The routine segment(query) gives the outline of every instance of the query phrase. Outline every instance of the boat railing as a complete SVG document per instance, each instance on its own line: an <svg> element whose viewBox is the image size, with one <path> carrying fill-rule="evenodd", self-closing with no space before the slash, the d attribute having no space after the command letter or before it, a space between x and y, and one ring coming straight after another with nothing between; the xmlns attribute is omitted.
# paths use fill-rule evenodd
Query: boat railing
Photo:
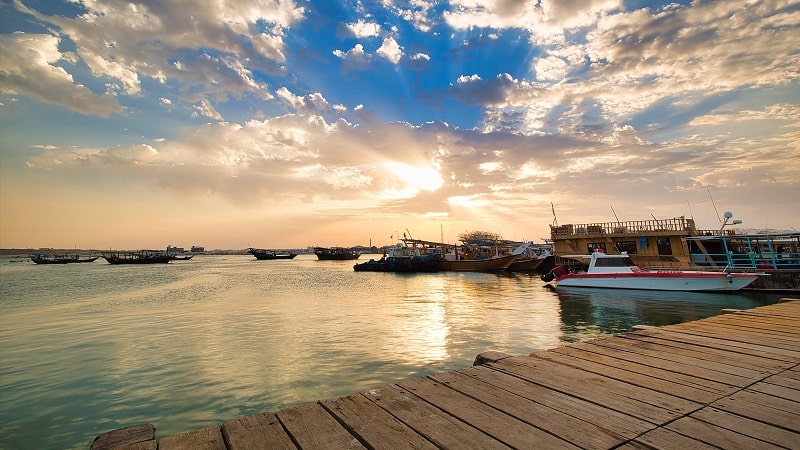
<svg viewBox="0 0 800 450"><path fill-rule="evenodd" d="M588 235L637 234L659 232L681 232L690 234L707 233L714 233L719 234L720 230L697 230L693 219L682 217L669 219L660 219L641 221L631 221L600 223L556 225L551 225L551 234L552 238L580 235L584 234ZM734 230L724 230L726 233Z"/></svg>

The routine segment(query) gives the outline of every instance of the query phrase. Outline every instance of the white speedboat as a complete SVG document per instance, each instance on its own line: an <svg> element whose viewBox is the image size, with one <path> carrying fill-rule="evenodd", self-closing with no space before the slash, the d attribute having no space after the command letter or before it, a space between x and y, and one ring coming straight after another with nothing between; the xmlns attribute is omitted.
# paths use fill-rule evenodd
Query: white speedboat
<svg viewBox="0 0 800 450"><path fill-rule="evenodd" d="M542 280L549 282L555 280L556 286L628 289L687 291L734 291L742 289L762 275L758 273L744 273L678 270L670 269L658 269L646 270L637 266L626 253L615 255L596 252L590 255L573 255L564 257L589 259L588 269L584 272L570 273L566 266L558 266L548 273L542 276Z"/></svg>

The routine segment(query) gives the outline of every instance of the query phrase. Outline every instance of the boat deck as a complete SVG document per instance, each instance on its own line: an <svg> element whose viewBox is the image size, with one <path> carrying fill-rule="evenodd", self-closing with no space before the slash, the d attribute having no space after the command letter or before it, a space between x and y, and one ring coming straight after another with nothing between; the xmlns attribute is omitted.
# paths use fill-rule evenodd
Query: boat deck
<svg viewBox="0 0 800 450"><path fill-rule="evenodd" d="M309 449L354 448L476 448L581 448L602 449L679 448L800 448L800 301L785 301L778 304L721 315L702 320L657 328L647 327L626 333L523 356L510 356L488 351L478 356L474 367L399 382L339 398L229 420L218 426L156 439L154 426L148 423L99 435L92 450L115 447L130 450L305 448Z"/></svg>

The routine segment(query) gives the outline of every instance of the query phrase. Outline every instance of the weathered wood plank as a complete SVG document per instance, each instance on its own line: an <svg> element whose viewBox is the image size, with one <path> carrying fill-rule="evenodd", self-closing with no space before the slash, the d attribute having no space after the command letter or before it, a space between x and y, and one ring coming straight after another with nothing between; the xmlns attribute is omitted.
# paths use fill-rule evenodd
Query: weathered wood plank
<svg viewBox="0 0 800 450"><path fill-rule="evenodd" d="M611 350L635 353L645 356L655 361L661 359L680 366L693 367L704 369L714 372L711 379L716 379L736 386L746 386L753 380L760 379L770 374L767 370L759 369L759 370L740 367L723 362L686 357L643 345L635 346L615 341L604 340L604 342L590 343L604 349L599 351L606 351Z"/></svg>
<svg viewBox="0 0 800 450"><path fill-rule="evenodd" d="M392 449L393 448L416 449L436 449L436 446L412 429L365 397L358 393L332 401L324 400L319 403L332 414L336 416L353 435L357 436L360 441L365 443L370 442L372 447Z"/></svg>
<svg viewBox="0 0 800 450"><path fill-rule="evenodd" d="M800 390L790 388L767 382L760 382L748 387L748 389L757 392L766 394L795 402L797 402L800 406Z"/></svg>
<svg viewBox="0 0 800 450"><path fill-rule="evenodd" d="M318 403L308 403L276 412L276 416L298 447L304 449L361 449L366 448L338 422L333 416Z"/></svg>
<svg viewBox="0 0 800 450"><path fill-rule="evenodd" d="M673 380L680 374L663 371L656 373L655 368L648 370L647 366L608 358L604 363L596 362L588 358L581 358L573 354L555 352L539 353L537 357L564 364L623 382L694 401L702 403L709 403L721 397L727 393L732 393L736 388L732 386L720 385L720 389L712 391L700 386L695 386L679 383Z"/></svg>
<svg viewBox="0 0 800 450"><path fill-rule="evenodd" d="M742 391L731 396L723 398L709 405L718 409L789 430L797 430L800 425L800 405L794 402L783 402L778 405L779 399L750 391Z"/></svg>
<svg viewBox="0 0 800 450"><path fill-rule="evenodd" d="M779 446L786 448L800 448L800 433L777 427L734 414L729 413L716 408L707 407L691 414L692 417L728 430L745 434L753 438Z"/></svg>
<svg viewBox="0 0 800 450"><path fill-rule="evenodd" d="M227 450L219 427L210 427L204 429L192 431L168 437L161 438L158 442L158 450Z"/></svg>
<svg viewBox="0 0 800 450"><path fill-rule="evenodd" d="M496 439L511 447L522 448L577 449L578 447L562 439L533 426L475 399L469 397L442 384L427 378L421 378L399 383L399 386L420 397L444 411L477 428Z"/></svg>
<svg viewBox="0 0 800 450"><path fill-rule="evenodd" d="M501 442L484 433L476 428L446 413L406 390L394 385L390 385L367 391L363 395L441 448L477 449L498 448L510 448Z"/></svg>
<svg viewBox="0 0 800 450"><path fill-rule="evenodd" d="M696 342L683 342L674 340L653 338L636 334L627 334L619 337L623 339L629 339L653 345L653 348L660 348L666 351L688 357L694 357L702 359L721 359L725 360L735 358L734 362L737 364L746 364L749 368L774 370L776 368L784 368L791 364L781 359L772 358L756 352L744 352L739 349L726 348L725 346L711 347L700 345Z"/></svg>
<svg viewBox="0 0 800 450"><path fill-rule="evenodd" d="M760 346L791 351L796 352L800 351L800 343L796 340L788 338L784 339L764 334L744 331L733 327L728 327L718 326L714 327L708 326L703 326L692 322L681 325L681 331L702 336L721 338L726 340L747 343L757 342Z"/></svg>
<svg viewBox="0 0 800 450"><path fill-rule="evenodd" d="M628 440L627 437L545 405L534 401L515 393L510 392L482 382L458 372L450 372L430 376L433 380L445 384L458 391L468 396L485 403L507 414L583 448L610 448Z"/></svg>
<svg viewBox="0 0 800 450"><path fill-rule="evenodd" d="M737 448L744 449L779 449L780 447L770 443L756 439L747 435L717 426L713 424L698 420L691 417L683 417L669 424L665 428L690 438L724 449L733 449Z"/></svg>
<svg viewBox="0 0 800 450"><path fill-rule="evenodd" d="M583 399L527 381L515 376L487 368L472 368L458 371L459 375L472 378L487 384L513 393L600 427L615 435L630 439L641 434L646 431L653 428L653 424L644 420L608 408L602 405L593 403Z"/></svg>
<svg viewBox="0 0 800 450"><path fill-rule="evenodd" d="M788 362L796 362L800 357L800 352L796 352L789 350L770 348L766 348L756 343L752 343L729 341L723 338L715 337L703 336L692 333L686 333L674 328L652 328L645 330L637 331L629 334L625 337L643 336L651 338L667 340L689 344L697 345L706 348L716 348L753 355L758 355L767 358Z"/></svg>
<svg viewBox="0 0 800 450"><path fill-rule="evenodd" d="M694 450L719 450L719 448L695 439L664 428L659 427L639 437L627 445L619 448L628 449L640 449L644 448L652 450L673 450L677 449Z"/></svg>
<svg viewBox="0 0 800 450"><path fill-rule="evenodd" d="M552 389L556 389L624 413L658 424L665 423L699 408L701 404L688 400L610 379L560 364L529 356L509 358L491 365L499 370L516 375Z"/></svg>
<svg viewBox="0 0 800 450"><path fill-rule="evenodd" d="M267 412L226 421L220 429L229 450L254 450L266 448L282 448L291 449L296 448L290 438L286 433L273 412Z"/></svg>
<svg viewBox="0 0 800 450"><path fill-rule="evenodd" d="M151 423L144 423L122 428L104 433L97 436L91 445L90 450L107 450L126 445L135 444L142 442L152 441L155 445L155 426Z"/></svg>

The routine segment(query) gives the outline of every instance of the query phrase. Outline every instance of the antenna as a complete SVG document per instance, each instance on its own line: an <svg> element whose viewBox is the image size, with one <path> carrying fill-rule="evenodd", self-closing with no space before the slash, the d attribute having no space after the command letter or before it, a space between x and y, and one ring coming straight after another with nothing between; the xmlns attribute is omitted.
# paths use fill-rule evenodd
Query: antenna
<svg viewBox="0 0 800 450"><path fill-rule="evenodd" d="M720 217L713 198L711 195L710 190L707 186L707 191L711 200L713 206L717 215L719 223L720 222L722 222L722 219Z"/></svg>
<svg viewBox="0 0 800 450"><path fill-rule="evenodd" d="M610 205L610 206L617 222L620 222L613 208L613 205Z"/></svg>
<svg viewBox="0 0 800 450"><path fill-rule="evenodd" d="M693 212L692 212L690 203L687 199L687 205L690 213L690 217L693 219Z"/></svg>
<svg viewBox="0 0 800 450"><path fill-rule="evenodd" d="M651 218L652 216L654 220L658 221L658 220L651 212Z"/></svg>

